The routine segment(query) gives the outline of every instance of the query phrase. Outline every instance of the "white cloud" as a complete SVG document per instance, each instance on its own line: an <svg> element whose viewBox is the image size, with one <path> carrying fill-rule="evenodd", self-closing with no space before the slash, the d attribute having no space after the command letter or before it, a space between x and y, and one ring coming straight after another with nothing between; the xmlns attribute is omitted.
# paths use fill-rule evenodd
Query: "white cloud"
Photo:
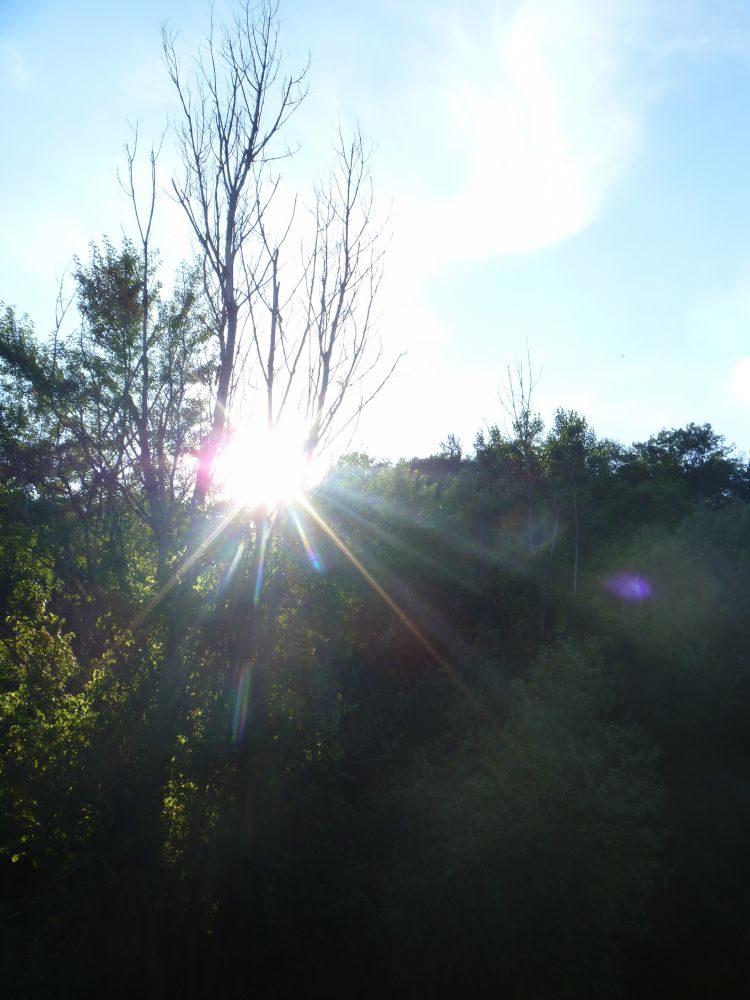
<svg viewBox="0 0 750 1000"><path fill-rule="evenodd" d="M22 53L16 46L8 42L0 41L0 80L11 89L19 91L27 88L30 78Z"/></svg>
<svg viewBox="0 0 750 1000"><path fill-rule="evenodd" d="M633 160L639 148L645 92L628 85L628 15L638 6L577 0L561 5L558 0L522 0L509 18L506 5L498 4L490 33L477 26L457 40L453 60L447 64L441 94L444 123L465 163L463 188L441 203L417 207L411 226L426 233L425 242L449 258L475 258L492 254L528 251L560 241L582 230L595 219L607 195Z"/></svg>

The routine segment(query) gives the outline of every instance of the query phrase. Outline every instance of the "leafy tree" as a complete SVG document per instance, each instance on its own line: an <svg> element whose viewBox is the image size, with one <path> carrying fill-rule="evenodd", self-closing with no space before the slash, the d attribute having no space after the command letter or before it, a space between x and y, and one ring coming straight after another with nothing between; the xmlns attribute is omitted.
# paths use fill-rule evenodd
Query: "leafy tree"
<svg viewBox="0 0 750 1000"><path fill-rule="evenodd" d="M527 680L517 685L509 719L500 726L485 725L462 741L414 762L408 779L393 796L391 808L398 818L391 830L394 864L389 877L387 919L394 929L395 959L414 992L463 990L475 994L501 992L516 996L603 996L617 991L617 943L624 927L639 924L657 869L659 793L652 752L636 733L611 721L611 687L591 653L565 646L542 657Z"/></svg>
<svg viewBox="0 0 750 1000"><path fill-rule="evenodd" d="M10 866L36 870L66 861L74 849L80 846L90 833L92 817L83 805L68 794L77 777L91 720L85 698L80 691L81 668L72 650L71 636L62 620L48 608L57 584L50 563L34 535L11 530L4 538L0 552L3 580L10 584L4 596L5 615L0 627L0 755L2 830L0 837L0 859L7 878L17 881Z"/></svg>
<svg viewBox="0 0 750 1000"><path fill-rule="evenodd" d="M586 476L588 456L596 440L585 419L574 411L565 412L559 409L555 415L553 426L545 443L546 460L548 464L548 473L554 485L554 519L550 546L553 553L557 542L563 508L566 501L570 506L572 524L573 562L572 584L574 593L578 590L579 573L581 517L579 497L581 485Z"/></svg>

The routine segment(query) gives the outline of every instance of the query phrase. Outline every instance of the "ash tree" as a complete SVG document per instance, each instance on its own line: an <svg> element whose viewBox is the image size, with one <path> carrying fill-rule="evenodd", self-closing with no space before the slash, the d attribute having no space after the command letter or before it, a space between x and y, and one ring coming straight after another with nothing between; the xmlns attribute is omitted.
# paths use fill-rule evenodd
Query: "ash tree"
<svg viewBox="0 0 750 1000"><path fill-rule="evenodd" d="M217 25L212 15L209 34L193 60L186 64L179 55L177 33L163 29L164 60L178 99L179 115L175 127L181 164L171 188L189 223L209 313L217 363L211 391L209 428L200 441L192 500L194 524L198 522L217 482L217 462L238 428L250 427L249 442L293 428L299 436L298 453L288 458L303 465L354 424L362 410L385 384L396 364L386 365L375 327L375 302L382 275L384 246L374 207L369 151L359 131L349 137L339 128L329 177L315 185L310 206L295 198L285 200L280 165L291 155L286 126L303 104L307 91L308 65L287 74L279 37L278 4L268 0L256 5L243 0L228 23ZM243 517L241 554L231 583L217 608L225 641L225 668L233 675L251 668L254 711L258 720L266 714L268 678L263 673L279 600L272 561L276 511L259 502ZM263 595L256 584L265 579ZM233 460L252 462L235 454Z"/></svg>
<svg viewBox="0 0 750 1000"><path fill-rule="evenodd" d="M172 181L173 193L186 215L194 239L218 352L210 426L200 445L193 500L197 508L205 502L211 488L217 457L241 405L273 430L294 411L307 427L306 450L310 454L351 423L393 371L380 369L381 353L373 329L373 306L381 275L384 250L374 215L368 151L360 135L339 136L330 181L316 190L306 236L298 242L292 235L301 212L296 203L280 225L278 162L290 155L284 128L306 97L308 66L284 75L277 4L266 0L257 6L244 0L229 23L217 27L212 17L208 37L187 69L179 57L177 33L163 29L164 60L177 94L180 112L175 126L182 169Z"/></svg>

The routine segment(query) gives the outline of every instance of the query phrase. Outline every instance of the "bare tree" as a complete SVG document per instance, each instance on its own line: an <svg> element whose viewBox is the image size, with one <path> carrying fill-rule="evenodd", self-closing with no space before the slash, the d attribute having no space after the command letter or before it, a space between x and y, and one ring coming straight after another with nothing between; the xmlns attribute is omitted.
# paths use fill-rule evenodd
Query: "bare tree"
<svg viewBox="0 0 750 1000"><path fill-rule="evenodd" d="M166 557L167 537L167 514L164 482L158 474L153 455L154 445L150 431L150 394L151 382L150 359L150 321L151 240L156 200L156 166L159 149L151 148L149 158L150 187L144 211L140 208L135 181L135 166L138 143L138 131L135 127L132 146L126 145L127 174L125 182L120 178L121 186L131 201L140 243L141 257L141 337L139 365L140 369L140 397L134 415L139 462L147 506L147 515L158 549L158 577L163 575Z"/></svg>
<svg viewBox="0 0 750 1000"><path fill-rule="evenodd" d="M347 430L394 370L381 367L381 350L374 333L374 303L382 275L383 247L374 207L368 152L359 133L347 140L339 129L334 166L327 181L318 185L309 215L295 202L281 222L274 200L281 184L274 165L289 152L282 142L283 127L304 98L307 67L295 75L282 75L276 0L241 0L239 11L227 26L213 27L188 76L183 73L175 49L175 35L163 32L165 62L178 94L182 113L178 133L183 173L172 184L197 242L219 353L211 427L201 445L193 499L196 509L207 497L218 452L241 410L264 430L273 430L289 418L303 423L305 440L300 445L308 457ZM227 598L230 670L253 669L253 700L260 714L265 704L266 658L259 651L264 639L256 580L261 579L271 526L270 516L262 509L252 513L255 544L246 546Z"/></svg>
<svg viewBox="0 0 750 1000"><path fill-rule="evenodd" d="M527 507L527 542L529 550L534 549L534 531L533 498L535 467L535 445L543 429L541 418L533 410L533 397L541 372L534 373L530 354L528 350L525 362L517 362L514 368L509 365L506 370L505 386L500 390L500 401L512 425L513 443L521 459L525 484Z"/></svg>
<svg viewBox="0 0 750 1000"><path fill-rule="evenodd" d="M315 192L310 246L303 246L297 263L282 258L290 231L288 226L279 241L273 243L261 215L262 261L256 257L245 269L246 286L256 290L248 299L253 357L261 374L265 419L269 428L277 427L291 406L307 427L306 451L310 454L343 434L388 379L398 360L383 370L381 347L373 335L374 305L381 279L384 252L380 231L375 222L368 153L358 132L348 141L339 130L334 163L327 185L320 185ZM289 276L289 291L282 294L282 268Z"/></svg>
<svg viewBox="0 0 750 1000"><path fill-rule="evenodd" d="M380 232L374 221L373 196L367 154L359 132L348 143L339 132L336 164L328 189L316 192L316 236L305 290L308 309L305 330L313 337L306 403L310 432L309 445L311 449L341 434L380 390L392 373L399 359L383 372L380 368L381 352L372 342L373 307L382 276L383 250ZM346 398L353 395L357 401L347 414L343 409ZM377 370L381 376L372 378Z"/></svg>
<svg viewBox="0 0 750 1000"><path fill-rule="evenodd" d="M137 253L127 239L121 257L109 255L108 261L79 274L91 319L105 304L94 292L106 273L120 295L125 289L130 306L129 322L139 330L132 330L127 341L122 400L125 407L123 473L120 477L120 488L126 500L152 531L157 547L157 578L163 581L168 571L168 557L175 516L183 501L189 480L184 471L184 457L202 431L200 416L207 381L206 320L197 275L184 265L178 274L171 301L162 301L155 275L159 259L152 245L157 189L157 162L161 146L151 148L148 155L148 177L145 194L137 190L138 131L135 127L132 145L125 145L127 170L119 182L131 203L138 235Z"/></svg>
<svg viewBox="0 0 750 1000"><path fill-rule="evenodd" d="M368 152L359 133L347 140L339 129L333 169L327 183L318 186L309 218L295 203L280 228L273 222L271 207L280 182L272 173L272 164L289 153L280 140L283 127L305 96L306 68L296 75L282 76L276 2L265 0L257 7L244 0L232 23L217 30L213 26L189 78L183 75L175 51L175 36L164 32L164 50L168 70L178 92L183 116L178 133L184 173L173 185L199 247L219 352L211 428L201 446L194 495L195 504L202 504L211 485L214 463L229 425L230 410L238 411L240 403L271 430L293 413L306 427L305 451L310 455L345 431L387 380L394 367L382 369L380 348L373 333L373 308L382 273L383 245L375 216Z"/></svg>
<svg viewBox="0 0 750 1000"><path fill-rule="evenodd" d="M206 291L213 313L214 332L220 349L211 427L200 448L194 498L199 505L205 498L211 481L213 464L225 430L238 349L240 314L255 289L240 281L241 256L252 240L262 240L260 226L265 204L258 190L269 163L284 152L276 143L283 126L305 96L305 70L282 79L276 92L281 56L278 44L277 4L269 0L263 0L258 8L244 0L230 25L216 31L212 17L208 40L197 56L192 74L184 75L175 49L176 35L163 29L163 47L166 65L177 92L183 114L177 133L183 165L182 177L173 180L174 193L185 212L200 249Z"/></svg>

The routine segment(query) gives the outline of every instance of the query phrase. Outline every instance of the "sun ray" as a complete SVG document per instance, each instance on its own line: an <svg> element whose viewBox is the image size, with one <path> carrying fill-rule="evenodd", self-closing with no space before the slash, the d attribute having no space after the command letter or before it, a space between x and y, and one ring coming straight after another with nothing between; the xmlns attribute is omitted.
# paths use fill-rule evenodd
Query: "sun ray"
<svg viewBox="0 0 750 1000"><path fill-rule="evenodd" d="M270 532L268 521L264 520L262 526L259 542L259 547L258 566L253 597L253 602L256 607L259 603L262 590L265 567L265 563Z"/></svg>
<svg viewBox="0 0 750 1000"><path fill-rule="evenodd" d="M507 554L489 546L455 534L447 534L439 527L434 527L425 522L424 516L411 513L387 499L374 499L363 493L350 491L339 487L328 487L327 492L328 502L340 513L356 518L385 541L395 537L386 529L376 528L367 519L350 508L348 501L353 498L356 502L377 512L385 511L390 519L405 527L413 527L421 531L432 530L439 536L441 547L458 556L469 556L502 569L513 569L515 562L512 554ZM409 553L427 565L434 560L410 546ZM447 560L443 570L456 582L462 585L467 585L455 572L447 570Z"/></svg>
<svg viewBox="0 0 750 1000"><path fill-rule="evenodd" d="M245 541L241 540L238 545L234 555L227 570L222 579L219 589L220 594L226 590L239 564L245 549Z"/></svg>
<svg viewBox="0 0 750 1000"><path fill-rule="evenodd" d="M321 573L326 569L320 556L305 530L303 525L296 510L291 508L289 513L297 531L308 559L311 565L316 572Z"/></svg>
<svg viewBox="0 0 750 1000"><path fill-rule="evenodd" d="M445 559L440 560L431 555L422 548L407 544L392 531L369 519L339 497L328 494L327 502L336 513L356 521L371 536L399 550L427 568L442 573L455 584L463 587L472 586L473 581L469 581L451 568L449 561ZM389 503L378 505L372 504L369 499L357 496L357 500L364 499L365 504L375 510L386 510L389 516L404 526L415 528L425 534L429 533L440 539L441 549L452 548L456 550L460 548L453 537L446 536L444 532L422 519L403 514L396 505ZM478 547L478 551L484 555L484 550Z"/></svg>
<svg viewBox="0 0 750 1000"><path fill-rule="evenodd" d="M219 494L247 508L270 512L289 505L306 486L313 472L310 457L305 448L306 437L302 429L263 428L259 430L243 427L234 430L217 458L214 470L214 485Z"/></svg>
<svg viewBox="0 0 750 1000"><path fill-rule="evenodd" d="M131 630L135 631L154 610L174 587L182 582L182 578L228 526L242 509L242 504L234 504L228 513L200 544L192 554L186 558L180 567L155 595L147 602L131 623Z"/></svg>
<svg viewBox="0 0 750 1000"><path fill-rule="evenodd" d="M232 730L232 738L234 743L239 743L244 735L248 716L251 675L249 667L245 665L240 672L237 684Z"/></svg>
<svg viewBox="0 0 750 1000"><path fill-rule="evenodd" d="M298 506L303 509L357 571L371 588L404 626L463 693L478 712L493 725L497 722L417 624L397 603L300 491L295 499ZM226 515L183 563L156 595L145 605L133 620L131 627L135 631L175 586L181 583L184 575L206 551L246 505L237 499ZM249 672L242 670L238 681L233 728L234 739L239 739L244 732L249 694ZM270 531L269 521L264 519L258 543L260 547L253 599L255 606L259 602L262 590ZM297 513L290 507L292 518L311 564L318 571L322 571L323 564ZM240 543L225 576L225 582L231 577L242 554L244 543Z"/></svg>
<svg viewBox="0 0 750 1000"><path fill-rule="evenodd" d="M303 497L298 501L318 526L360 574L370 587L396 616L433 659L459 688L480 714L495 725L495 720L467 685L463 682L447 659L441 654L413 620L394 600L312 505L309 500Z"/></svg>

